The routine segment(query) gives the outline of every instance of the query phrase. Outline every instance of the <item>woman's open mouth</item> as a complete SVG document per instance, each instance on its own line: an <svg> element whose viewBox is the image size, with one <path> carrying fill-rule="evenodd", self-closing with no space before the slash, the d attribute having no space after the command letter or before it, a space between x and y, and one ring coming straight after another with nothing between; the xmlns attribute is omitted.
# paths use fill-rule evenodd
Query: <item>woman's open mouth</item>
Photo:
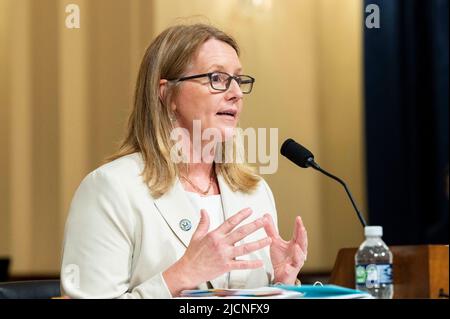
<svg viewBox="0 0 450 319"><path fill-rule="evenodd" d="M225 109L220 111L215 114L218 116L220 116L227 119L235 119L237 115L237 110L235 109L231 109Z"/></svg>

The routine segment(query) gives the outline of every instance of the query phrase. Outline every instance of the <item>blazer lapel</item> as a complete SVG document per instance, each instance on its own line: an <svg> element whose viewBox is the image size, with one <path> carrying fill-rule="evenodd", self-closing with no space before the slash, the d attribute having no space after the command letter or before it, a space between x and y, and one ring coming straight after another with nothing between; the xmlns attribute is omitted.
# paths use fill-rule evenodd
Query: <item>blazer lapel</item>
<svg viewBox="0 0 450 319"><path fill-rule="evenodd" d="M171 229L183 244L186 248L189 244L192 236L198 225L200 213L195 211L192 205L189 201L178 178L177 178L172 188L165 194L157 199L154 200L154 204Z"/></svg>
<svg viewBox="0 0 450 319"><path fill-rule="evenodd" d="M189 201L181 184L178 177L173 187L165 194L159 198L154 200L155 205L162 216L173 232L183 244L187 248L194 232L198 226L200 213L195 211L192 205ZM181 225L181 221L184 220L190 221L192 227L188 230L182 230L187 228ZM198 289L208 289L208 282L199 284ZM218 287L218 284L214 285L211 280L210 283L212 287Z"/></svg>

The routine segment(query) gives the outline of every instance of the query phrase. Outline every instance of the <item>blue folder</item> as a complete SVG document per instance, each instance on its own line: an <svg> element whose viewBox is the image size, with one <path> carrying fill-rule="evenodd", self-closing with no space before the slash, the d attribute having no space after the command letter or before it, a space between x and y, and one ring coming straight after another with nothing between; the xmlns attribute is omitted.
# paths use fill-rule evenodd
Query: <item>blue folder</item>
<svg viewBox="0 0 450 319"><path fill-rule="evenodd" d="M362 297L367 296L371 296L366 292L362 291L348 288L335 285L303 285L299 286L283 285L276 285L276 287L287 290L290 290L303 293L303 298L325 298L342 297L354 295L355 296L359 295Z"/></svg>

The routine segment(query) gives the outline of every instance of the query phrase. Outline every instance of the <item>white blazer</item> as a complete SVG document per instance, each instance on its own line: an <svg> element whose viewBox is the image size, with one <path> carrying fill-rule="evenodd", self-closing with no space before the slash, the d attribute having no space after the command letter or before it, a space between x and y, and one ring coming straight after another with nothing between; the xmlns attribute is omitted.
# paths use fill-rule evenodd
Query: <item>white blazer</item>
<svg viewBox="0 0 450 319"><path fill-rule="evenodd" d="M184 253L198 224L200 213L194 209L178 179L170 190L158 199L153 198L141 176L144 166L143 160L138 152L121 158L102 166L90 173L81 183L74 196L66 223L64 239L61 272L61 284L62 294L74 298L172 298L171 294L161 273L177 261ZM219 174L218 180L225 217L226 219L247 207L252 207L253 215L241 223L245 224L252 221L270 212L277 226L276 211L273 195L267 183L261 179L256 190L251 194L232 191ZM230 288L253 288L267 285L273 281L273 270L270 259L269 248L267 247L238 259L244 260L261 259L265 265L261 268L253 270L237 270L230 273ZM267 237L263 228L243 239L239 244ZM192 225L190 230L183 230L180 221L184 219L190 221ZM199 286L200 290L209 287L208 283L204 283ZM215 284L213 279L209 283L213 288Z"/></svg>

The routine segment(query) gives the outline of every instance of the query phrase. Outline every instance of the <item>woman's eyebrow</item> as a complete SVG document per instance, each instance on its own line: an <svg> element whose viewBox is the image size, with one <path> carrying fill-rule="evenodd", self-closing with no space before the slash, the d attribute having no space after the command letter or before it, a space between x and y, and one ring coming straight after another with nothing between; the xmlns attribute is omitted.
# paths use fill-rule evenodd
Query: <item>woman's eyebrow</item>
<svg viewBox="0 0 450 319"><path fill-rule="evenodd" d="M208 73L209 72L213 70L216 70L225 72L225 67L222 65L216 64L211 65L208 69ZM242 68L240 67L235 70L234 74L240 74L238 73L242 72Z"/></svg>

